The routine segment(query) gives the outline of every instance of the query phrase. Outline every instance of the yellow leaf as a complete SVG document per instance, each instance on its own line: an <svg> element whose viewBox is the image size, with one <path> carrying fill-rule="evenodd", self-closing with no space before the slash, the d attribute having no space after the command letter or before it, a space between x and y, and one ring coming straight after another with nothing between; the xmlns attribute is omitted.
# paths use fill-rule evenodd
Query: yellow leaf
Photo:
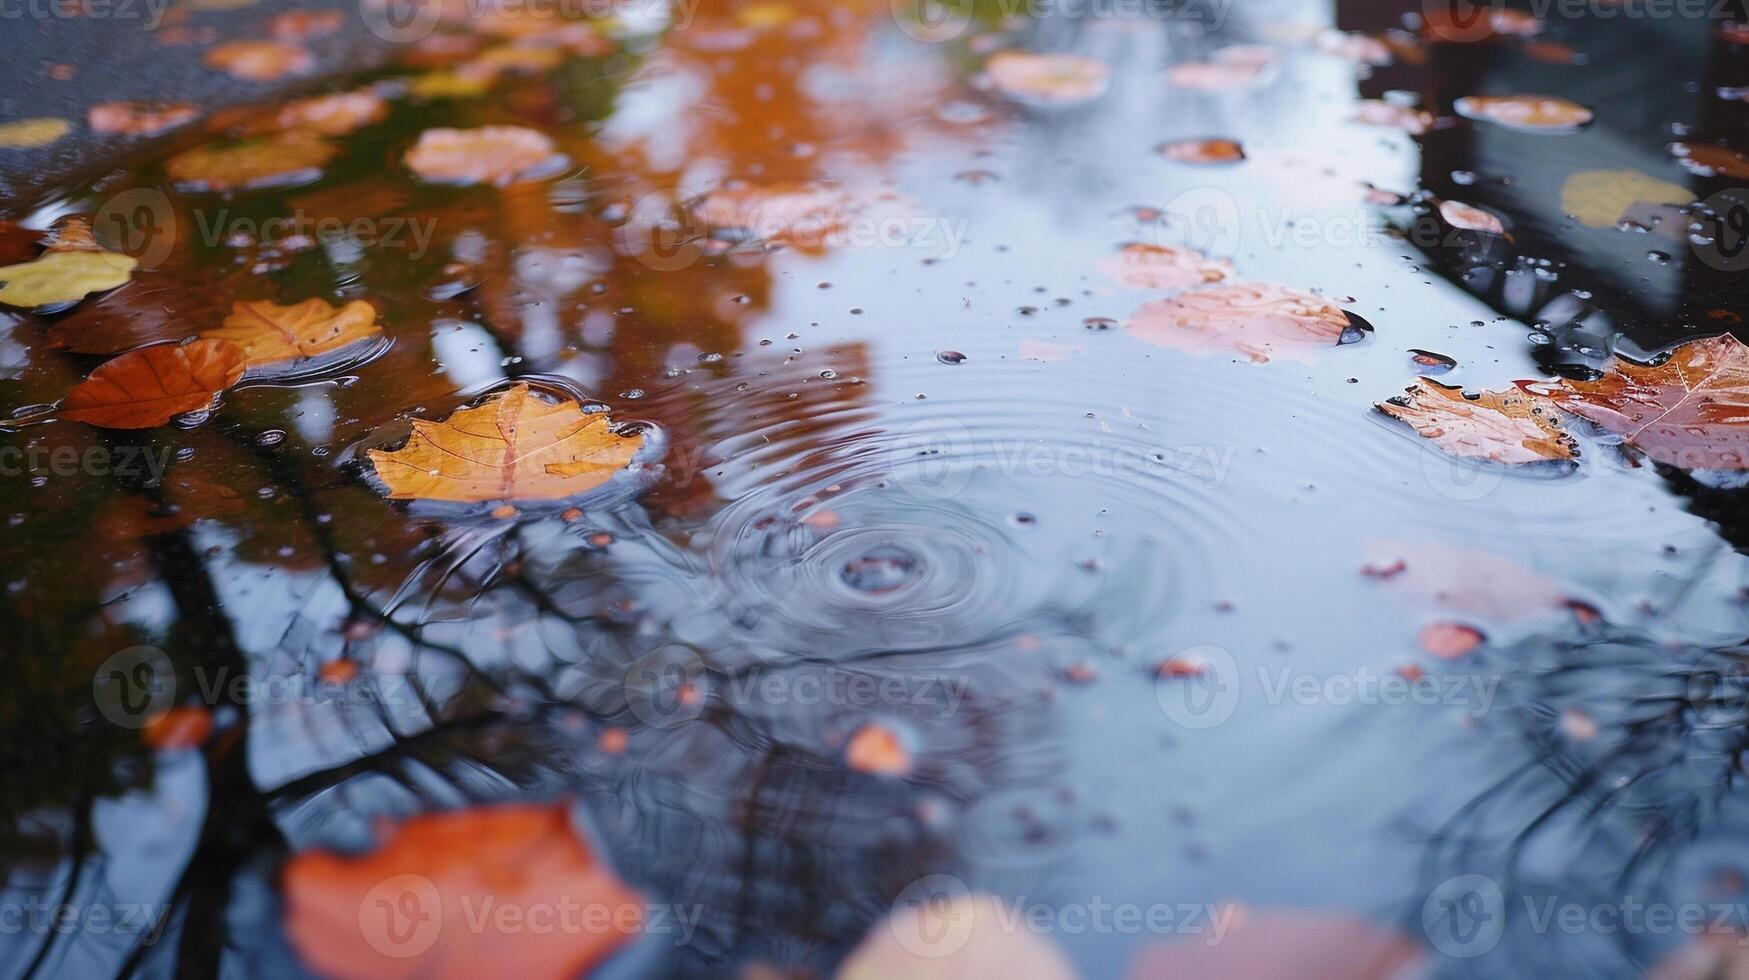
<svg viewBox="0 0 1749 980"><path fill-rule="evenodd" d="M132 257L117 253L81 250L48 252L32 262L0 267L0 303L21 307L33 307L73 303L91 293L113 289L126 283L137 263Z"/></svg>
<svg viewBox="0 0 1749 980"><path fill-rule="evenodd" d="M467 98L483 95L495 80L489 75L465 75L455 71L433 71L415 78L408 86L409 93L415 97L427 99L446 98Z"/></svg>
<svg viewBox="0 0 1749 980"><path fill-rule="evenodd" d="M20 120L0 125L0 148L38 148L54 143L71 131L73 125L65 119L49 117Z"/></svg>
<svg viewBox="0 0 1749 980"><path fill-rule="evenodd" d="M1573 216L1583 225L1593 228L1612 228L1622 221L1637 204L1660 205L1685 205L1695 201L1695 195L1682 186L1657 179L1635 170L1590 170L1572 174L1564 182L1561 192L1561 205L1563 212Z"/></svg>
<svg viewBox="0 0 1749 980"><path fill-rule="evenodd" d="M616 434L607 415L584 413L576 401L551 402L533 394L527 385L519 384L475 407L459 409L441 424L417 419L407 445L395 451L372 450L367 454L393 499L424 499L469 502L515 499L561 499L601 486L631 462L642 443L641 437Z"/></svg>
<svg viewBox="0 0 1749 980"><path fill-rule="evenodd" d="M200 191L221 191L297 185L312 182L321 176L323 167L340 151L316 135L293 131L266 138L248 140L227 145L212 145L197 147L172 157L165 165L166 172L182 189Z"/></svg>
<svg viewBox="0 0 1749 980"><path fill-rule="evenodd" d="M220 326L200 333L202 337L227 340L243 349L250 367L324 354L380 333L374 308L364 301L353 301L338 309L320 298L313 298L295 305L283 306L267 301L238 302Z"/></svg>

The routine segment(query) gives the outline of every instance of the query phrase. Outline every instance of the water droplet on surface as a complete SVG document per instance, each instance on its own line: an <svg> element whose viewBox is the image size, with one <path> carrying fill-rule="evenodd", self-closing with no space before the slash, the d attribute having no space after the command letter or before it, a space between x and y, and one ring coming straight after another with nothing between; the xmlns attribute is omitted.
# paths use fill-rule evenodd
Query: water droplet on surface
<svg viewBox="0 0 1749 980"><path fill-rule="evenodd" d="M935 355L937 360L941 363L949 365L957 365L967 361L966 355L960 352L952 350L938 350Z"/></svg>
<svg viewBox="0 0 1749 980"><path fill-rule="evenodd" d="M913 556L898 547L881 546L872 549L862 556L847 563L840 571L840 579L853 590L871 595L885 595L904 587L913 579L917 564Z"/></svg>

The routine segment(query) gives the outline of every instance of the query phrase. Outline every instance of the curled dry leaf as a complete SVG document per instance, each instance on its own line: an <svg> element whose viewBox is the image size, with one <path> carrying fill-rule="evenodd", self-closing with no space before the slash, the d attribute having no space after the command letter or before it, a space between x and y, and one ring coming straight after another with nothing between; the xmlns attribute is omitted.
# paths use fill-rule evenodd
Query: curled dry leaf
<svg viewBox="0 0 1749 980"><path fill-rule="evenodd" d="M1432 114L1424 110L1382 100L1366 99L1359 101L1352 121L1360 124L1396 128L1412 135L1423 135L1432 128L1435 120Z"/></svg>
<svg viewBox="0 0 1749 980"><path fill-rule="evenodd" d="M560 499L580 494L603 484L629 464L642 444L641 437L617 435L605 413L584 413L576 401L550 402L534 394L526 384L519 384L477 406L458 410L442 423L414 420L412 437L397 451L370 450L368 456L393 499L425 499L464 502L528 499Z"/></svg>
<svg viewBox="0 0 1749 980"><path fill-rule="evenodd" d="M1199 287L1230 278L1235 273L1232 264L1224 259L1213 259L1191 248L1133 243L1123 246L1116 255L1100 260L1100 271L1119 284L1140 289L1169 290Z"/></svg>
<svg viewBox="0 0 1749 980"><path fill-rule="evenodd" d="M1203 355L1231 349L1263 364L1275 356L1308 362L1322 350L1337 345L1351 322L1341 308L1321 297L1269 283L1234 282L1151 302L1137 309L1125 324L1127 332L1146 343Z"/></svg>
<svg viewBox="0 0 1749 980"><path fill-rule="evenodd" d="M1680 142L1671 144L1669 149L1685 169L1700 176L1723 176L1739 179L1749 179L1749 156L1728 147L1694 142Z"/></svg>
<svg viewBox="0 0 1749 980"><path fill-rule="evenodd" d="M179 102L134 102L116 101L93 105L88 112L88 125L95 133L137 136L154 136L192 121L200 115L200 111L193 103Z"/></svg>
<svg viewBox="0 0 1749 980"><path fill-rule="evenodd" d="M167 174L185 191L228 191L305 184L320 178L323 169L339 151L317 135L300 132L285 133L222 145L201 146L173 157L165 164Z"/></svg>
<svg viewBox="0 0 1749 980"><path fill-rule="evenodd" d="M1658 462L1687 469L1749 470L1749 348L1731 335L1681 345L1662 363L1647 366L1615 357L1598 380L1521 383L1528 390L1549 396L1564 410L1584 418L1620 436Z"/></svg>
<svg viewBox="0 0 1749 980"><path fill-rule="evenodd" d="M1216 944L1192 937L1169 942L1157 941L1145 947L1127 973L1130 980L1377 980L1388 980L1415 975L1414 969L1422 958L1422 947L1416 940L1393 929L1333 913L1259 911L1229 906L1217 910L1227 922L1225 938Z"/></svg>
<svg viewBox="0 0 1749 980"><path fill-rule="evenodd" d="M1458 456L1515 465L1542 461L1571 459L1577 455L1576 443L1557 425L1555 403L1544 397L1517 390L1506 392L1481 391L1475 398L1466 397L1461 389L1422 379L1408 389L1407 394L1378 405L1380 411L1403 422L1444 451Z"/></svg>
<svg viewBox="0 0 1749 980"><path fill-rule="evenodd" d="M1242 145L1234 140L1221 138L1178 140L1161 145L1157 151L1166 159L1181 163L1201 165L1217 165L1241 162L1246 158Z"/></svg>
<svg viewBox="0 0 1749 980"><path fill-rule="evenodd" d="M176 416L209 407L215 396L241 379L245 366L244 351L224 340L203 339L184 345L157 345L123 354L97 367L90 376L72 388L57 413L60 418L111 428L131 429L161 426Z"/></svg>
<svg viewBox="0 0 1749 980"><path fill-rule="evenodd" d="M1499 235L1506 234L1505 226L1499 217L1489 212L1461 202L1447 200L1440 202L1438 209L1441 216L1448 224L1459 229Z"/></svg>
<svg viewBox="0 0 1749 980"><path fill-rule="evenodd" d="M42 117L0 123L0 149L9 148L29 149L47 146L58 141L72 130L72 124L63 118Z"/></svg>
<svg viewBox="0 0 1749 980"><path fill-rule="evenodd" d="M1456 100L1453 107L1458 114L1472 120L1491 122L1520 131L1558 133L1575 131L1592 121L1594 114L1590 109L1562 97L1532 95L1466 96Z"/></svg>
<svg viewBox="0 0 1749 980"><path fill-rule="evenodd" d="M605 865L577 833L564 806L505 805L416 817L398 826L377 851L355 857L315 850L292 856L283 872L288 936L304 963L321 975L342 978L423 978L449 980L500 974L507 963L515 963L518 977L551 980L581 976L637 935L643 923L643 901ZM600 913L589 917L590 929L466 928L487 909L560 909L567 903Z"/></svg>
<svg viewBox="0 0 1749 980"><path fill-rule="evenodd" d="M1688 205L1696 199L1694 194L1682 186L1659 180L1636 170L1594 170L1574 173L1564 181L1561 193L1561 206L1564 213L1572 216L1585 226L1593 228L1613 228L1642 206Z"/></svg>
<svg viewBox="0 0 1749 980"><path fill-rule="evenodd" d="M911 757L900 735L888 726L877 723L869 723L858 729L848 741L845 751L845 763L855 771L877 775L902 776L911 770Z"/></svg>
<svg viewBox="0 0 1749 980"><path fill-rule="evenodd" d="M136 259L123 254L84 248L69 248L58 250L52 248L33 261L0 267L0 303L25 308L62 305L78 301L87 295L116 288L128 281L137 263Z"/></svg>
<svg viewBox="0 0 1749 980"><path fill-rule="evenodd" d="M836 980L889 980L900 977L910 980L966 980L970 978L1004 978L1008 980L1073 980L1078 975L1064 954L1051 942L1022 922L1015 928L1010 910L1003 907L1000 899L983 893L929 895L927 901L897 902L887 918L874 925L840 967Z"/></svg>
<svg viewBox="0 0 1749 980"><path fill-rule="evenodd" d="M697 220L714 228L737 229L763 241L779 241L805 247L819 247L843 228L850 215L852 201L848 194L838 188L806 183L784 183L722 189L709 193L693 207L692 213Z"/></svg>
<svg viewBox="0 0 1749 980"><path fill-rule="evenodd" d="M240 80L259 82L272 81L287 75L308 73L314 65L314 58L308 50L298 45L279 41L249 40L237 40L222 43L210 48L203 57L203 63L206 67L222 71Z"/></svg>
<svg viewBox="0 0 1749 980"><path fill-rule="evenodd" d="M275 117L276 126L283 129L302 129L328 136L340 136L349 134L365 126L382 121L388 113L388 103L379 95L367 88L355 91L330 94L292 101L284 106Z"/></svg>
<svg viewBox="0 0 1749 980"><path fill-rule="evenodd" d="M1042 54L1008 49L992 55L985 64L985 72L992 86L1003 94L1025 102L1062 105L1086 102L1103 94L1109 82L1109 69L1104 63L1095 59L1071 54Z"/></svg>
<svg viewBox="0 0 1749 980"><path fill-rule="evenodd" d="M239 302L234 304L231 313L219 327L201 332L202 337L226 340L237 345L244 352L249 368L321 355L380 334L375 309L365 301L353 301L338 309L320 298L312 298L296 305L283 306L267 301Z"/></svg>
<svg viewBox="0 0 1749 980"><path fill-rule="evenodd" d="M424 131L405 158L406 165L425 180L440 183L505 185L552 168L559 160L552 140L536 130L514 126L488 126L475 129L432 129Z"/></svg>

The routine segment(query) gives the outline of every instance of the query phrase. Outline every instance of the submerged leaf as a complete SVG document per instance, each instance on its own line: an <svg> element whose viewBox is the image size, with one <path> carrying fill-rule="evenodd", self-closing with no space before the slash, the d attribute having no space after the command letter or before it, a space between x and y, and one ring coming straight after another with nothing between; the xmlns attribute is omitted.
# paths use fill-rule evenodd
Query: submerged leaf
<svg viewBox="0 0 1749 980"><path fill-rule="evenodd" d="M1220 910L1227 933L1219 943L1190 938L1148 944L1127 973L1129 980L1376 980L1413 976L1423 957L1421 944L1400 931L1338 914L1274 910L1260 911L1229 906Z"/></svg>
<svg viewBox="0 0 1749 980"><path fill-rule="evenodd" d="M721 189L709 193L692 208L693 216L701 222L714 228L735 229L762 241L779 241L806 247L819 247L843 228L850 215L851 199L846 193L836 188L813 184L796 183L759 185Z"/></svg>
<svg viewBox="0 0 1749 980"><path fill-rule="evenodd" d="M113 289L126 283L138 262L125 254L89 249L51 250L33 261L0 267L0 303L21 307L52 306L75 302L92 293Z"/></svg>
<svg viewBox="0 0 1749 980"><path fill-rule="evenodd" d="M1526 389L1550 396L1560 407L1624 437L1625 441L1659 462L1687 469L1749 470L1749 348L1730 334L1681 345L1661 364L1646 365L1615 358L1598 380L1526 383Z"/></svg>
<svg viewBox="0 0 1749 980"><path fill-rule="evenodd" d="M1149 344L1205 355L1224 349L1240 352L1254 362L1263 363L1277 356L1309 362L1318 351L1337 345L1350 323L1345 313L1328 299L1271 284L1238 282L1185 293L1146 304L1134 312L1126 324L1128 333Z"/></svg>
<svg viewBox="0 0 1749 980"><path fill-rule="evenodd" d="M240 381L246 364L242 350L224 340L200 339L185 345L157 345L123 354L99 366L90 376L72 388L57 412L60 418L111 428L134 429L160 426L179 415L209 407L215 395Z"/></svg>
<svg viewBox="0 0 1749 980"><path fill-rule="evenodd" d="M1484 391L1474 398L1466 397L1460 387L1448 387L1422 378L1403 396L1377 405L1384 414L1402 421L1443 450L1456 456L1512 464L1573 458L1577 454L1574 442L1556 423L1554 405L1546 398L1520 391L1498 392Z"/></svg>
<svg viewBox="0 0 1749 980"><path fill-rule="evenodd" d="M414 420L412 437L399 451L370 450L368 456L393 499L426 499L462 502L526 499L561 499L601 486L629 464L642 444L641 437L617 435L605 413L584 413L576 401L550 402L534 394L526 384L519 384L477 406L457 410L442 423Z"/></svg>
<svg viewBox="0 0 1749 980"><path fill-rule="evenodd" d="M1042 54L1008 49L992 55L986 63L985 70L992 86L1004 94L1020 100L1044 104L1072 104L1088 101L1102 94L1108 85L1109 70L1103 62L1083 56L1056 53Z"/></svg>
<svg viewBox="0 0 1749 980"><path fill-rule="evenodd" d="M295 305L283 306L267 301L238 302L220 327L202 332L201 336L231 341L243 350L250 367L316 356L380 334L375 309L367 302L353 301L338 309L320 298L313 298Z"/></svg>
<svg viewBox="0 0 1749 980"><path fill-rule="evenodd" d="M506 185L552 167L558 160L553 141L538 131L518 126L488 126L471 130L441 128L426 130L405 157L406 165L426 181L442 183Z"/></svg>
<svg viewBox="0 0 1749 980"><path fill-rule="evenodd" d="M338 153L338 149L316 135L296 131L229 144L197 147L171 158L165 165L167 174L185 189L199 191L228 191L305 184L320 178L323 168Z"/></svg>
<svg viewBox="0 0 1749 980"><path fill-rule="evenodd" d="M286 932L305 963L321 975L342 978L421 978L448 980L500 974L511 963L518 977L547 980L581 976L637 935L643 921L643 901L593 853L562 806L504 805L416 817L400 825L377 851L355 857L317 850L294 855L285 866ZM543 909L552 913L549 922L521 916ZM583 912L580 921L568 922L562 911L568 907ZM516 911L514 921L484 910Z"/></svg>
<svg viewBox="0 0 1749 980"><path fill-rule="evenodd" d="M841 965L835 980L970 980L974 978L1003 978L1007 980L1073 980L1077 975L1072 965L1056 945L1022 921L1015 921L1015 911L1002 906L1000 899L986 894L945 892L926 896L927 900L898 902L888 917L874 925Z"/></svg>
<svg viewBox="0 0 1749 980"><path fill-rule="evenodd" d="M1685 205L1695 201L1695 195L1682 186L1660 180L1635 170L1592 170L1574 173L1564 181L1561 193L1561 205L1563 212L1574 217L1582 224L1591 228L1613 228L1639 205Z"/></svg>

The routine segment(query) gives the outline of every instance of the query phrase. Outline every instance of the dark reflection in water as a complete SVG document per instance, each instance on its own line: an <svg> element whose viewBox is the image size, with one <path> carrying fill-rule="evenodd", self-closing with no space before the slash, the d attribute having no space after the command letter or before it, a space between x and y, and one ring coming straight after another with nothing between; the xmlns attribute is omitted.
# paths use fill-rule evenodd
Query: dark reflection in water
<svg viewBox="0 0 1749 980"><path fill-rule="evenodd" d="M1400 930L1438 973L1633 975L1694 936L1523 933L1522 903L1703 902L1739 868L1737 669L1744 630L1743 498L1730 477L1661 471L1587 430L1577 465L1526 474L1453 464L1371 411L1422 373L1473 389L1582 370L1736 327L1740 289L1725 252L1733 180L1686 171L1665 144L1737 139L1744 58L1705 20L1555 19L1539 48L1521 39L1396 47L1395 64L1364 70L1307 40L1324 28L1402 32L1404 11L1376 4L1234 6L1217 26L1192 12L1003 19L976 5L968 32L938 39L879 3L706 4L696 19L460 101L403 98L314 185L223 197L177 191L162 161L208 137L180 135L99 182L12 210L41 226L135 188L160 192L185 230L282 216L431 220L427 246L407 249L188 234L133 283L70 314L10 317L0 345L0 389L9 408L48 404L113 351L214 326L234 299L370 299L393 342L370 359L231 392L210 416L138 433L51 423L4 433L5 447L153 461L125 472L45 468L0 479L0 618L14 678L1 702L8 896L174 908L158 941L87 932L0 940L7 973L296 973L276 878L287 856L319 847L369 850L383 820L514 799L573 799L615 868L655 901L700 911L686 943L648 937L621 971L719 976L754 967L826 974L915 881L943 873L1007 899L1063 909L1110 903L1319 911ZM501 508L384 501L363 453L517 380L608 409L650 437L638 470L577 501ZM1276 285L1312 313L1276 313L1264 345L1156 343L1124 322L1165 293L1110 263L1133 243L1198 247L1197 275ZM423 128L492 123L541 129L571 161L563 176L498 189L437 187L411 179L397 161ZM1083 104L1008 99L978 73L985 56L1007 46L1099 58L1111 77ZM1558 92L1598 113L1578 134L1536 135L1454 117L1460 96ZM1148 949L1201 937L1166 930L1052 933L1086 976L1118 975ZM200 752L150 749L138 733L156 690L214 720ZM1359 100L1410 93L1448 123L1419 136L1354 122ZM1511 905L1503 938L1472 960L1438 916ZM1246 76L1246 44L1277 50L1242 86L1201 92L1161 81L1168 66L1201 63L1192 78ZM1159 155L1162 143L1236 140L1245 159L1213 168ZM1469 660L1444 661L1416 638L1450 620L1487 642ZM890 736L893 772L853 761L858 736ZM1506 234L1454 227L1444 201L1483 209ZM1432 697L1384 694L1387 677Z"/></svg>

